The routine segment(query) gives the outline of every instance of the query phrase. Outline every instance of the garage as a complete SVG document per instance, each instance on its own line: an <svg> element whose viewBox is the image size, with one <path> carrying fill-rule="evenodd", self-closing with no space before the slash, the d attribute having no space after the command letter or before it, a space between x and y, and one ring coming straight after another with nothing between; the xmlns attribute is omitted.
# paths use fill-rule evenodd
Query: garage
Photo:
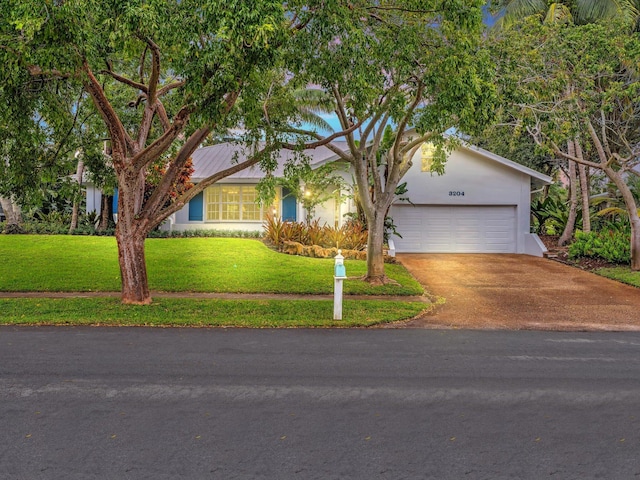
<svg viewBox="0 0 640 480"><path fill-rule="evenodd" d="M420 148L415 153L409 170L403 180L406 180L407 194L392 205L389 213L400 236L391 236L390 250L401 253L511 253L541 256L546 249L538 237L530 231L530 203L532 193L553 181L548 176L475 146L462 143L448 155L444 174L438 175L430 171L429 153L433 148Z"/></svg>
<svg viewBox="0 0 640 480"><path fill-rule="evenodd" d="M402 238L398 237L395 241L396 250L400 252L425 253L516 253L516 206L444 206L402 205L394 208L394 222Z"/></svg>

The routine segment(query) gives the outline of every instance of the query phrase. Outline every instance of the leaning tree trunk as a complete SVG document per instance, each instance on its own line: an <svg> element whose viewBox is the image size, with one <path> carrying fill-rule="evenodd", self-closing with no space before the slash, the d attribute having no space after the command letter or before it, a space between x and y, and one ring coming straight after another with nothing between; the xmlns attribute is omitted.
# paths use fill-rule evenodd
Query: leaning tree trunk
<svg viewBox="0 0 640 480"><path fill-rule="evenodd" d="M558 246L562 246L569 242L573 236L575 228L577 213L577 207L578 203L577 196L577 183L576 164L574 161L568 160L569 174L569 187L570 191L569 196L569 212L567 222L563 232L558 241ZM568 142L568 151L569 155L574 156L575 154L574 142L570 141Z"/></svg>

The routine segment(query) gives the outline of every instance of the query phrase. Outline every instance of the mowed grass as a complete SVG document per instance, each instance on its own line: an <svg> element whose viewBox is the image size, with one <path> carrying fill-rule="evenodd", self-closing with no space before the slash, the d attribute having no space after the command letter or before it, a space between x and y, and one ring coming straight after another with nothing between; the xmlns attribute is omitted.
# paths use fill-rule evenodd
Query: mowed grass
<svg viewBox="0 0 640 480"><path fill-rule="evenodd" d="M343 320L333 320L333 305L332 301L297 300L293 301L269 300L155 299L152 305L146 306L122 305L118 298L74 298L56 299L13 298L0 300L1 324L22 325L93 325L116 326L173 326L279 328L332 327L363 327L411 318L423 311L428 306L421 302L398 302L374 300L355 301L346 299L343 306Z"/></svg>
<svg viewBox="0 0 640 480"><path fill-rule="evenodd" d="M189 238L185 239L147 239L146 244L146 256L150 288L157 291L190 292L328 294L333 291L333 260L291 256L278 253L268 248L259 240L219 238ZM78 292L95 291L116 292L121 289L116 240L112 237L0 235L0 291ZM423 289L401 265L386 265L386 274L400 284L374 287L353 278L344 282L344 294L399 295L422 295ZM366 262L346 260L345 264L349 278L364 275L366 271Z"/></svg>
<svg viewBox="0 0 640 480"><path fill-rule="evenodd" d="M630 266L618 266L620 267L604 268L598 269L594 272L602 276L616 280L620 282L635 286L640 288L640 272L635 271L631 271Z"/></svg>

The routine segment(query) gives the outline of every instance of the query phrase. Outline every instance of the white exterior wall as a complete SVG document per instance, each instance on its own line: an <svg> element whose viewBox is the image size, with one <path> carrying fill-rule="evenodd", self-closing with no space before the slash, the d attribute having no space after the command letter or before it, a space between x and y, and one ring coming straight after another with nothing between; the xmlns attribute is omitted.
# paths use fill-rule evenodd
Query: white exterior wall
<svg viewBox="0 0 640 480"><path fill-rule="evenodd" d="M407 181L407 196L415 206L436 206L440 205L459 206L516 206L516 231L514 252L526 254L525 237L530 232L530 175L485 158L477 152L462 147L451 153L445 165L445 174L439 175L422 171L421 154L419 150L414 157L412 166L402 181ZM393 207L390 214L393 216ZM398 232L402 234L401 227ZM403 201L396 204L402 205Z"/></svg>
<svg viewBox="0 0 640 480"><path fill-rule="evenodd" d="M88 213L93 212L100 213L101 207L102 194L101 191L91 184L86 184L86 212Z"/></svg>
<svg viewBox="0 0 640 480"><path fill-rule="evenodd" d="M530 181L529 176L502 165L489 161L472 151L460 149L451 153L445 165L445 174L440 176L434 173L421 171L421 160L419 151L414 157L412 166L401 182L407 181L408 197L415 204L450 205L517 205L521 203L524 188L528 199L530 190ZM449 192L464 192L464 196L449 195Z"/></svg>

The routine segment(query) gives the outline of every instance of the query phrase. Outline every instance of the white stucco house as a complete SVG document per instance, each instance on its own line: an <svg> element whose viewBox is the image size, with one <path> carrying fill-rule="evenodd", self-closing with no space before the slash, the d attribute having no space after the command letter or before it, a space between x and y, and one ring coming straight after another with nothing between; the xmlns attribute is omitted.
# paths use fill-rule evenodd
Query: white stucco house
<svg viewBox="0 0 640 480"><path fill-rule="evenodd" d="M530 203L532 191L552 182L550 177L480 148L464 144L449 155L444 176L430 173L429 148L418 149L414 156L410 170L403 179L407 184L409 202L396 202L389 211L401 236L392 238L396 252L457 253L512 253L542 256L545 249L537 235L530 233ZM279 190L273 206L261 206L256 202L257 196L255 186L265 173L257 166L233 175L208 188L170 218L161 228L173 230L197 229L260 230L267 215L272 213L288 221L304 220L304 210L285 188ZM232 165L239 149L231 143L199 148L192 156L195 171L192 177L194 183ZM316 217L330 225L340 226L345 220L344 214L355 210L353 201L330 200L316 210ZM313 168L339 160L337 155L325 147L306 152ZM99 204L99 196L87 189L87 210ZM292 153L283 150L275 176L282 175L284 163ZM348 183L352 182L351 174L346 168L341 174ZM333 143L341 148L346 148L346 144Z"/></svg>
<svg viewBox="0 0 640 480"><path fill-rule="evenodd" d="M256 202L257 198L256 185L265 174L257 165L227 177L209 188L190 202L189 207L178 212L169 219L162 228L178 230L193 229L244 230L262 230L262 225L269 213L288 221L301 221L306 217L302 207L286 188L277 188L275 203L269 206L261 206ZM232 144L227 143L197 149L192 156L194 171L191 180L195 183L233 165L239 148ZM343 202L331 199L316 208L316 217L333 226L340 226L344 220L344 214L354 207L351 201ZM337 161L337 156L325 146L304 152L312 168L317 168L324 164ZM279 153L278 168L273 172L273 176L280 177L284 176L284 164L295 155L290 151L284 150ZM338 172L346 181L351 182L351 176L346 167ZM333 143L346 149L346 143Z"/></svg>
<svg viewBox="0 0 640 480"><path fill-rule="evenodd" d="M402 238L394 237L396 252L461 253L516 253L540 256L546 250L537 235L530 233L530 214L531 192L551 183L550 177L477 147L463 144L449 155L443 176L429 173L429 160L423 151L416 152L411 168L404 178L407 183L408 195L411 204L399 202L393 205L390 213Z"/></svg>

